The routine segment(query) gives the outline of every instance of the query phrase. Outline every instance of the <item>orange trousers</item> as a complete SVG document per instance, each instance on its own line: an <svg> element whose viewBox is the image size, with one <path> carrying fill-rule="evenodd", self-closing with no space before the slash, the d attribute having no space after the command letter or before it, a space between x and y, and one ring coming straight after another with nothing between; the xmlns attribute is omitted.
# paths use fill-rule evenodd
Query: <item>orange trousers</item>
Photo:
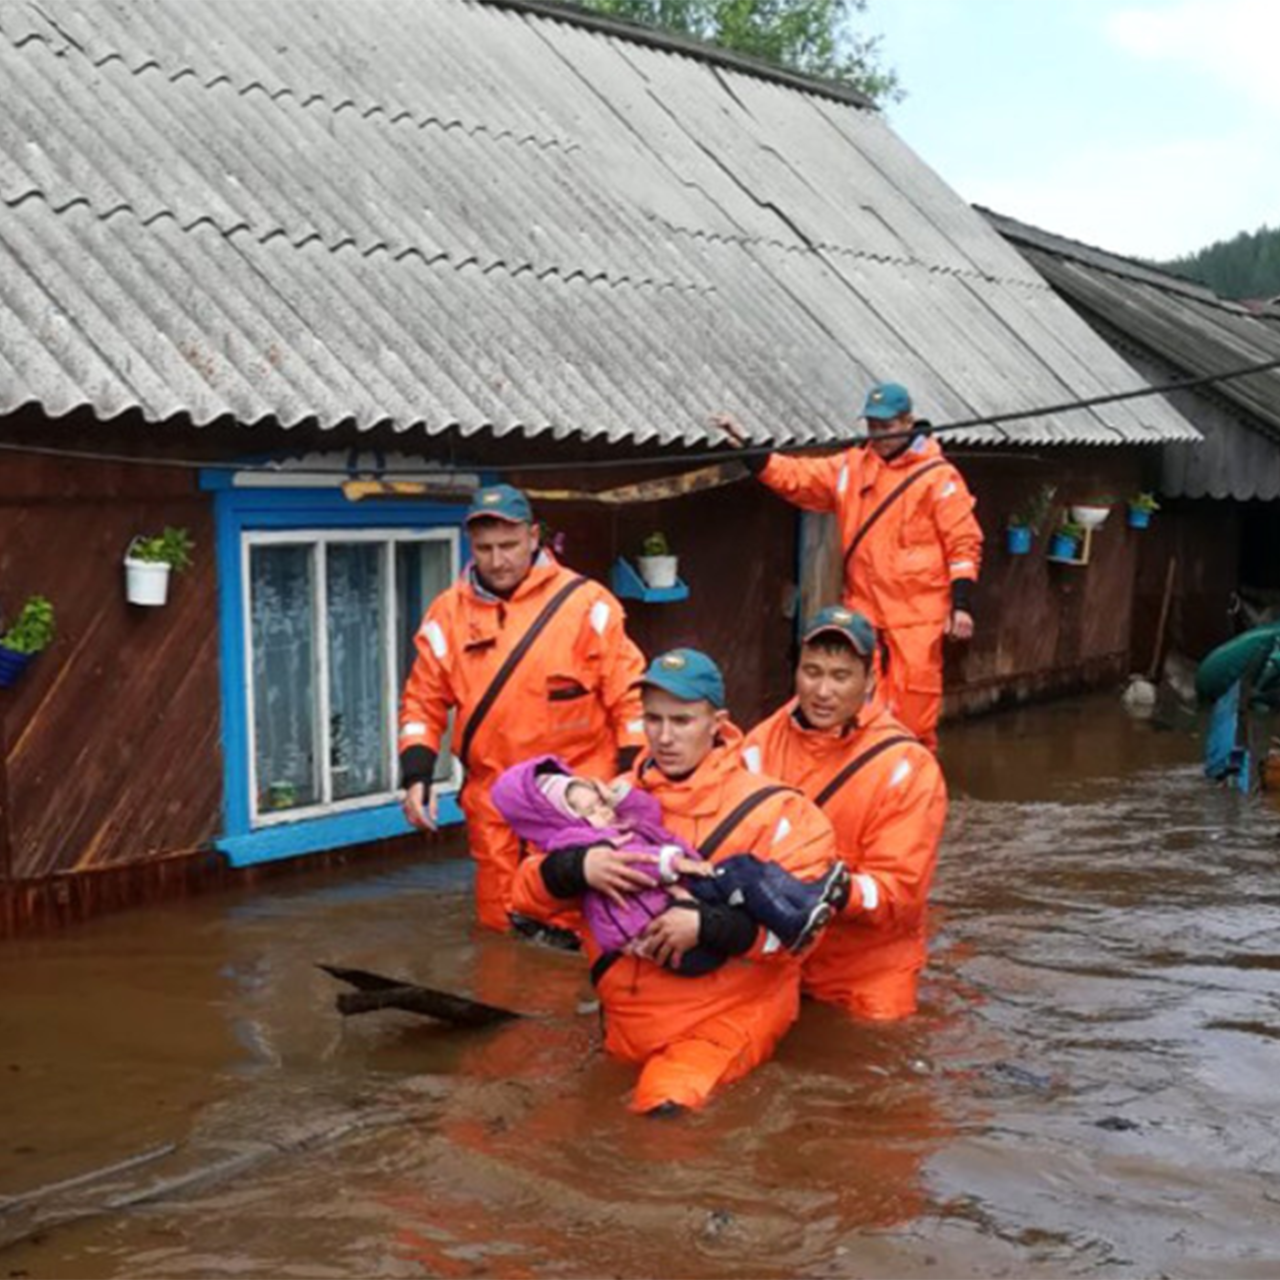
<svg viewBox="0 0 1280 1280"><path fill-rule="evenodd" d="M768 993L752 1005L734 1007L713 1014L665 1040L661 1035L662 1008L652 1009L652 1030L658 1030L657 1042L646 1045L628 1043L625 1036L614 1034L616 1027L606 1015L605 1049L616 1057L641 1063L640 1073L628 1105L633 1112L646 1113L663 1104L672 1103L691 1110L703 1106L717 1089L742 1078L772 1057L777 1045L799 1014L798 985L788 984L784 989Z"/></svg>
<svg viewBox="0 0 1280 1280"><path fill-rule="evenodd" d="M916 1012L918 983L927 955L925 926L900 937L881 940L872 932L837 919L803 963L803 992L808 996L842 1007L853 1016L874 1021L892 1021L907 1018Z"/></svg>
<svg viewBox="0 0 1280 1280"><path fill-rule="evenodd" d="M943 687L943 623L898 627L888 626L883 633L889 654L887 671L882 674L886 704L900 722L913 733L934 753L937 749L937 725L941 711Z"/></svg>

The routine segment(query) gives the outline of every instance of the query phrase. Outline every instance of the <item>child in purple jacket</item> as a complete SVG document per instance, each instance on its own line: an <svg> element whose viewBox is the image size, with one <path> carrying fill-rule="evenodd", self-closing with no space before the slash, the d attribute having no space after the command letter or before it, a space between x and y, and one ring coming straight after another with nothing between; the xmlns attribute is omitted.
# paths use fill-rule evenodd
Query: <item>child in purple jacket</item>
<svg viewBox="0 0 1280 1280"><path fill-rule="evenodd" d="M654 878L654 887L628 895L625 907L598 891L588 890L581 901L584 920L603 952L628 952L648 924L677 901L669 889L679 884L700 901L743 908L790 951L802 951L849 898L850 872L839 859L821 880L803 882L778 865L747 854L731 856L713 864L662 826L660 806L653 797L622 782L611 787L576 775L556 756L540 756L507 769L493 786L490 798L517 836L544 851L609 844L621 850L652 853L656 860L633 864ZM688 976L702 975L724 964L725 955L696 946L684 954L675 972Z"/></svg>

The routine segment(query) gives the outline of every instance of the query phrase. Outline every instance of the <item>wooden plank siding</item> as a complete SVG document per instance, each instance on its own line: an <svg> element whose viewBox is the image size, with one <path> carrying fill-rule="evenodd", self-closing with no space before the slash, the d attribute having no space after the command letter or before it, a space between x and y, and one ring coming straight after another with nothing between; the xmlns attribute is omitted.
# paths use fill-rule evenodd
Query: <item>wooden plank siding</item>
<svg viewBox="0 0 1280 1280"><path fill-rule="evenodd" d="M1130 664L1134 582L1142 533L1126 528L1124 501L1142 487L1143 452L1135 449L1081 448L1027 456L970 454L958 460L977 500L977 510L986 534L983 573L975 599L977 633L971 646L948 648L945 712L951 714L976 711L1107 684L1125 676ZM1096 495L1112 496L1116 503L1105 524L1094 534L1088 566L1057 565L1045 559L1052 519L1028 556L1011 556L1005 549L1005 524L1008 516L1043 482L1058 485L1055 508Z"/></svg>
<svg viewBox="0 0 1280 1280"><path fill-rule="evenodd" d="M14 687L0 694L4 733L6 876L14 882L155 859L198 848L215 834L221 799L215 569L209 498L197 490L195 472L7 455L0 470L0 597L8 615L32 592L49 596L56 609L57 637ZM140 532L158 532L166 523L188 527L196 544L194 566L171 583L170 600L162 609L130 606L125 601L122 557L131 537Z"/></svg>

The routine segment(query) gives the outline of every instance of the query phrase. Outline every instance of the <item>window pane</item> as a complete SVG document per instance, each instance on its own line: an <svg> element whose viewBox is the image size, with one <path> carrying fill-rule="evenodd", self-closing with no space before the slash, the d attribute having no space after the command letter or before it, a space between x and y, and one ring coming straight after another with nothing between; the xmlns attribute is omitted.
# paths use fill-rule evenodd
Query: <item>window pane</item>
<svg viewBox="0 0 1280 1280"><path fill-rule="evenodd" d="M386 702L385 643L385 597L382 544L366 543L331 544L327 551L327 625L330 697L330 761L333 800L389 792L388 763L390 715Z"/></svg>
<svg viewBox="0 0 1280 1280"><path fill-rule="evenodd" d="M250 598L255 760L258 810L265 813L316 803L320 794L316 755L313 623L313 563L310 548L302 546L255 546L250 549Z"/></svg>
<svg viewBox="0 0 1280 1280"><path fill-rule="evenodd" d="M453 575L451 544L445 540L400 542L396 549L396 573L397 605L400 628L395 641L400 688L404 685L416 655L414 636L427 609L433 600L450 585ZM447 780L452 773L453 760L450 749L452 733L452 712L449 731L444 739L434 775L436 781Z"/></svg>

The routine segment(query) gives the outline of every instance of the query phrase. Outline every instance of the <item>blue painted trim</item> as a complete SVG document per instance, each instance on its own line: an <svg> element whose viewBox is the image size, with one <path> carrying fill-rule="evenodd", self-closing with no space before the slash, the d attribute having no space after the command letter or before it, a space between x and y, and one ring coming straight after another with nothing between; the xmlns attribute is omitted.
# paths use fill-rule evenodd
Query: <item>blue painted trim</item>
<svg viewBox="0 0 1280 1280"><path fill-rule="evenodd" d="M404 834L410 830L395 804L252 829L250 816L247 705L248 672L244 652L245 633L241 537L247 531L303 529L460 528L466 503L382 500L351 503L338 488L295 489L236 488L229 472L201 472L200 487L213 495L218 587L218 611L223 772L223 834L214 842L237 866L320 851ZM440 796L441 826L462 822L462 815L452 792ZM460 549L464 563L468 552L464 532Z"/></svg>
<svg viewBox="0 0 1280 1280"><path fill-rule="evenodd" d="M407 835L413 832L398 804L390 804L288 823L279 823L242 834L223 836L215 841L215 848L226 855L232 866L238 868ZM455 797L441 796L439 812L440 826L460 823L462 816Z"/></svg>

